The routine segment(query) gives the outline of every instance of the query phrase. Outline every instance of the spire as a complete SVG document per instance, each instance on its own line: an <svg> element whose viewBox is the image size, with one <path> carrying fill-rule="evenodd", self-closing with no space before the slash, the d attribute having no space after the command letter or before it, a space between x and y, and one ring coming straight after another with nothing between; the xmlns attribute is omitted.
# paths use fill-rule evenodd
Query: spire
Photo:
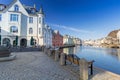
<svg viewBox="0 0 120 80"><path fill-rule="evenodd" d="M16 1L20 1L18 0L13 0Z"/></svg>
<svg viewBox="0 0 120 80"><path fill-rule="evenodd" d="M44 12L42 7L41 5L39 12L40 14L44 14Z"/></svg>
<svg viewBox="0 0 120 80"><path fill-rule="evenodd" d="M36 4L34 4L34 8L36 9Z"/></svg>

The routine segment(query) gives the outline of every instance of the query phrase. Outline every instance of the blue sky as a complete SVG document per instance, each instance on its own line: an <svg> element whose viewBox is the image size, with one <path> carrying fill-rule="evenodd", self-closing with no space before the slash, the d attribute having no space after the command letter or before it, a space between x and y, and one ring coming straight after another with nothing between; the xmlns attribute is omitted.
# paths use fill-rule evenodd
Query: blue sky
<svg viewBox="0 0 120 80"><path fill-rule="evenodd" d="M33 6L33 4L36 4L38 11L41 5L43 6L46 18L45 19L46 23L50 25L53 29L55 29L59 30L62 35L67 34L78 37L82 39L96 39L101 38L107 36L108 33L113 30L120 29L120 0L20 0L22 3L28 5ZM0 3L7 4L8 4L13 0L0 0Z"/></svg>

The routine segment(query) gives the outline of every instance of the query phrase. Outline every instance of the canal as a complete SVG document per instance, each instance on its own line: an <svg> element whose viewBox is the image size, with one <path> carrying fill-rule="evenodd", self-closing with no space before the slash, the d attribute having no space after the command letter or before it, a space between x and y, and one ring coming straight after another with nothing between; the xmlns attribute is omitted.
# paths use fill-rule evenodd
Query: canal
<svg viewBox="0 0 120 80"><path fill-rule="evenodd" d="M84 58L88 60L95 60L94 65L94 66L107 70L120 75L120 49L116 49L104 48L98 48L90 47L86 46L88 47L83 46L85 47L81 46L83 47L78 46L77 47L71 48L66 48L62 51L64 51L64 53L71 54L75 54L80 58Z"/></svg>

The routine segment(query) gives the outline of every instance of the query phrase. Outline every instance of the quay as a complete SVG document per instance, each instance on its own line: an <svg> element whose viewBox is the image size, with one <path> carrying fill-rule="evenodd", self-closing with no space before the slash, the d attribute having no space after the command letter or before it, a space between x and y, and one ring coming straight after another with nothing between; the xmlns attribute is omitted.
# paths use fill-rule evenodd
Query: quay
<svg viewBox="0 0 120 80"><path fill-rule="evenodd" d="M79 67L73 64L71 65L68 61L66 64L68 65L64 66L61 66L59 61L55 61L50 55L50 57L46 54L42 52L38 51L34 52L18 52L12 53L16 55L16 59L12 61L4 62L0 62L0 80L79 80ZM120 79L120 75L115 74L108 71L107 71L94 67L93 72L93 76L92 74L89 78L89 80L118 80Z"/></svg>

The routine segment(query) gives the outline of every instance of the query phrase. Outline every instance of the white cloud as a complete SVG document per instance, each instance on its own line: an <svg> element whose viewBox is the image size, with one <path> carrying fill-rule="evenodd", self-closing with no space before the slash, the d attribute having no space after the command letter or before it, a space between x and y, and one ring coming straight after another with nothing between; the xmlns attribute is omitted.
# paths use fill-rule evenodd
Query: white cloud
<svg viewBox="0 0 120 80"><path fill-rule="evenodd" d="M68 30L74 31L74 32L87 33L93 33L93 31L91 32L92 31L82 30L80 29L67 26L56 24L49 24L52 26L62 28Z"/></svg>

